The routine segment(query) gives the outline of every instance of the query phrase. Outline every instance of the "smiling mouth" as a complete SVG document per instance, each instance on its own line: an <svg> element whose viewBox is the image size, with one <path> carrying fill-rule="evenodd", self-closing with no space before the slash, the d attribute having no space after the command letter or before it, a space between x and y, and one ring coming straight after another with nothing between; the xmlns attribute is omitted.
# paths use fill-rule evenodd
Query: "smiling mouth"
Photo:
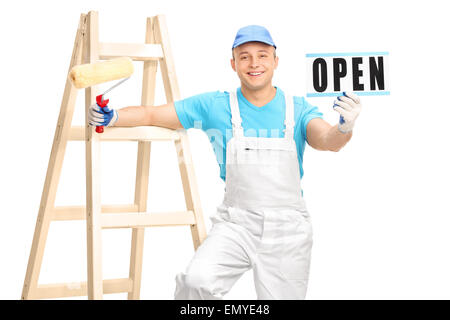
<svg viewBox="0 0 450 320"><path fill-rule="evenodd" d="M265 72L248 72L247 74L251 77L257 77L263 74Z"/></svg>

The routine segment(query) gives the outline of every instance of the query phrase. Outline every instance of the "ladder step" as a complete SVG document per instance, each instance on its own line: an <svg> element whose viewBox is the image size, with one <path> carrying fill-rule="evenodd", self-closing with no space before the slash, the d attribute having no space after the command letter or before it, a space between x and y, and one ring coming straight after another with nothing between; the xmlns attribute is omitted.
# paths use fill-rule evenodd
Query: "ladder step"
<svg viewBox="0 0 450 320"><path fill-rule="evenodd" d="M170 141L179 140L180 137L177 131L171 129L153 126L139 126L137 127L113 127L109 128L105 127L103 133L99 135L101 141ZM73 126L70 131L69 140L74 141L85 141L85 126Z"/></svg>
<svg viewBox="0 0 450 320"><path fill-rule="evenodd" d="M114 58L119 57L128 57L135 61L139 61L158 60L164 58L163 52L160 44L150 44L128 43L99 43L99 56L102 60Z"/></svg>
<svg viewBox="0 0 450 320"><path fill-rule="evenodd" d="M58 206L53 209L52 218L53 221L82 220L86 220L86 206ZM134 212L138 212L138 205L134 204L127 204L123 205L101 205L101 213L119 213Z"/></svg>
<svg viewBox="0 0 450 320"><path fill-rule="evenodd" d="M192 225L196 224L193 211L183 211L179 212L150 213L138 213L116 214L101 214L101 222L102 228L120 228L143 227L171 226Z"/></svg>
<svg viewBox="0 0 450 320"><path fill-rule="evenodd" d="M45 284L38 285L36 290L33 293L33 297L30 299L50 299L62 297L87 296L87 282L76 282L74 283ZM121 279L113 279L103 280L103 293L108 294L118 293L125 292L131 292L133 287L133 283L132 279L128 278Z"/></svg>

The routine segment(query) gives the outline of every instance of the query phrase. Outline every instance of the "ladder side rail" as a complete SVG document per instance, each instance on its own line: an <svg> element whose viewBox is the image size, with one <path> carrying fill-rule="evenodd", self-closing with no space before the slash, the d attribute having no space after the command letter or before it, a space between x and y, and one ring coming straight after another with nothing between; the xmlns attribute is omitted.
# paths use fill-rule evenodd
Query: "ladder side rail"
<svg viewBox="0 0 450 320"><path fill-rule="evenodd" d="M101 207L100 178L101 168L100 145L99 135L95 133L95 127L89 125L88 114L90 105L94 104L97 90L97 86L92 86L85 89L85 104L86 170L86 210L87 260L87 283L88 299L103 299L103 293L102 265L101 220ZM99 44L98 13L94 11L90 11L88 15L84 49L84 63L93 63L99 60L98 48Z"/></svg>

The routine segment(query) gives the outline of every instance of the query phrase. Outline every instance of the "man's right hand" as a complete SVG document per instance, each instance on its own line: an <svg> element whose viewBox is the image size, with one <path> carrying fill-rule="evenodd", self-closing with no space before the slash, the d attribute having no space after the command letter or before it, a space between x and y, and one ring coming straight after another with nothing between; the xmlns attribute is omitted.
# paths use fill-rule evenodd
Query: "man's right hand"
<svg viewBox="0 0 450 320"><path fill-rule="evenodd" d="M106 106L102 108L100 107L95 103L96 104L94 104L90 106L88 114L89 124L93 126L113 126L116 122L118 118L118 112L115 110Z"/></svg>

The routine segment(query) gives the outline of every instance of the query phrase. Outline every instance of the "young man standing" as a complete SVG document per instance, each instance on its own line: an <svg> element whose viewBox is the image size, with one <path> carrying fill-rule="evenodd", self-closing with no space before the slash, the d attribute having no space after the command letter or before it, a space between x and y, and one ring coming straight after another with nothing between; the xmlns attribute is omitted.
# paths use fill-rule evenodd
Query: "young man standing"
<svg viewBox="0 0 450 320"><path fill-rule="evenodd" d="M206 93L157 107L147 106L129 107L117 110L92 106L90 112L90 124L108 126L159 126L174 129L200 128L215 139L211 139L220 168L220 176L225 182L225 192L223 201L212 218L213 225L207 237L198 249L185 271L176 276L175 299L221 299L245 271L253 268L255 287L258 299L305 299L308 280L312 242L311 220L304 201L301 187L302 163L305 142L317 150L339 151L350 139L355 121L361 110L360 99L352 93L346 93L335 101L334 109L340 113L342 119L339 124L332 126L323 120L320 112L303 98L289 96L279 88L272 85L273 74L278 64L275 45L269 33L264 27L252 25L239 29L232 47L231 66L241 80L241 87L230 92L219 91Z"/></svg>

